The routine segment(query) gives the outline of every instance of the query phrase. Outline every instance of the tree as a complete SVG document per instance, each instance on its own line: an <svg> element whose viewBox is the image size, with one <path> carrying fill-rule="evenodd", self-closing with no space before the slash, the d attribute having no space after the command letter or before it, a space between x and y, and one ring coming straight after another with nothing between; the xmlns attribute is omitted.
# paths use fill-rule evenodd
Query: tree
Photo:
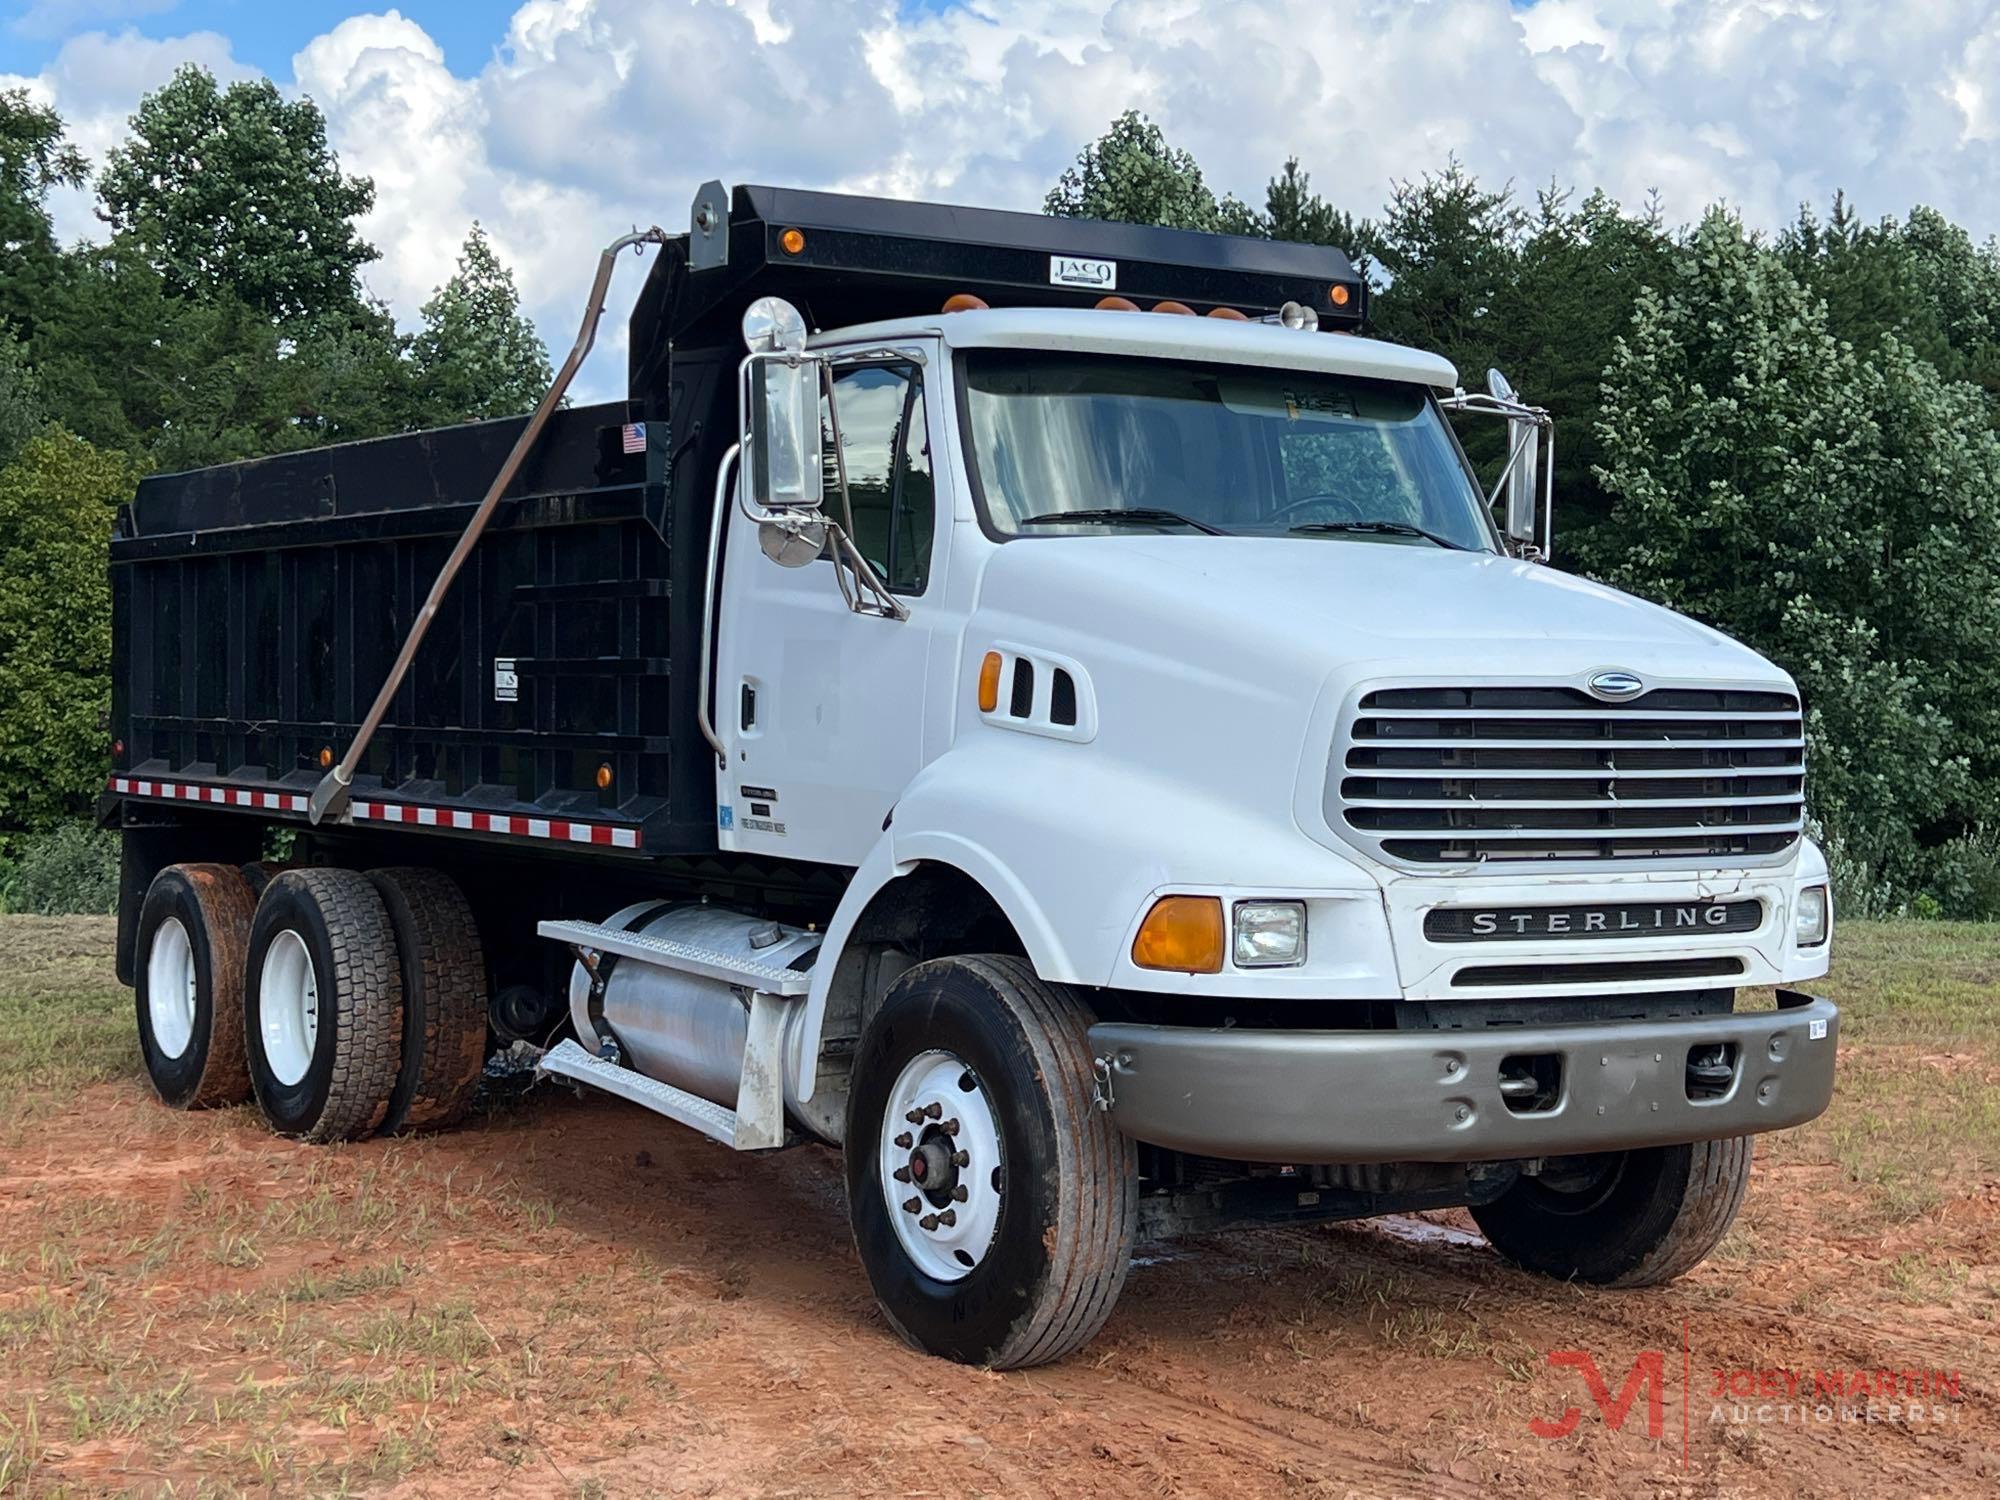
<svg viewBox="0 0 2000 1500"><path fill-rule="evenodd" d="M105 775L109 757L102 724L109 709L110 601L105 561L115 504L131 496L137 474L123 457L98 451L75 437L53 432L33 439L0 475L0 679L0 838L47 827L84 809Z"/></svg>
<svg viewBox="0 0 2000 1500"><path fill-rule="evenodd" d="M66 141L63 121L53 109L33 104L24 89L0 90L0 333L25 334L31 323L33 310L57 272L59 256L47 207L48 194L59 186L81 186L88 174L87 161Z"/></svg>
<svg viewBox="0 0 2000 1500"><path fill-rule="evenodd" d="M1814 764L1807 786L1813 809L1843 857L1906 889L1923 879L1929 848L1993 813L2000 749L2000 447L1974 387L1944 381L1902 342L1885 339L1878 360L1864 361L1831 331L1826 310L1790 272L1781 255L1754 243L1734 217L1713 209L1689 239L1666 289L1641 292L1630 330L1613 347L1596 426L1605 460L1598 475L1614 502L1600 542L1609 580L1709 622L1771 655L1794 674L1803 691Z"/></svg>
<svg viewBox="0 0 2000 1500"><path fill-rule="evenodd" d="M38 385L32 371L27 365L25 348L10 335L0 331L0 468L10 463L27 441L39 433L47 423Z"/></svg>
<svg viewBox="0 0 2000 1500"><path fill-rule="evenodd" d="M1297 157L1289 157L1280 173L1267 183L1265 209L1257 221L1256 231L1276 240L1332 246L1348 253L1365 274L1368 262L1374 258L1377 235L1376 227L1366 219L1358 219L1335 207L1311 189L1310 176L1302 170Z"/></svg>
<svg viewBox="0 0 2000 1500"><path fill-rule="evenodd" d="M1105 135L1085 148L1047 196L1043 211L1054 216L1090 218L1201 230L1222 228L1222 211L1190 152L1169 146L1158 126L1137 111L1127 111L1115 120ZM1232 211L1241 215L1240 203Z"/></svg>
<svg viewBox="0 0 2000 1500"><path fill-rule="evenodd" d="M533 409L554 379L545 345L522 307L512 272L498 259L482 226L475 222L462 250L455 273L423 308L424 327L411 344L416 407L424 424L435 425L513 415Z"/></svg>
<svg viewBox="0 0 2000 1500"><path fill-rule="evenodd" d="M370 209L375 197L371 179L344 175L327 143L324 118L310 98L288 103L267 79L221 87L207 70L189 65L140 103L129 140L109 154L99 184L105 220L146 254L172 295L202 298L229 295L274 320L285 322L343 313L357 301L357 271L378 253L359 237L352 220Z"/></svg>

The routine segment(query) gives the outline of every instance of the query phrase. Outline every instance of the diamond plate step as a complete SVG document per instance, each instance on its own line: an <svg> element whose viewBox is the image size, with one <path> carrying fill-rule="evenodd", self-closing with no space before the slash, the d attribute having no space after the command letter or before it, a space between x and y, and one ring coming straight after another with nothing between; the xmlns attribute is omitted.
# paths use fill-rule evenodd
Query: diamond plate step
<svg viewBox="0 0 2000 1500"><path fill-rule="evenodd" d="M812 972L766 965L670 940L645 936L605 925L566 920L540 921L536 931L545 938L642 963L734 984L789 999L803 997L811 987Z"/></svg>

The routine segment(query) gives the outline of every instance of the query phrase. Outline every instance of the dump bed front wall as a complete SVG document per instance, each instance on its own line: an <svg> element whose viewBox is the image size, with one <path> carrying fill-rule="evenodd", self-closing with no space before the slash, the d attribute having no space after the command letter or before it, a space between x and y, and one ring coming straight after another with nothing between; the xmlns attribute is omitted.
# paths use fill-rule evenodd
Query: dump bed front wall
<svg viewBox="0 0 2000 1500"><path fill-rule="evenodd" d="M693 741L693 695L675 690L698 675L698 612L685 632L675 618L693 587L676 587L675 560L703 555L671 543L676 528L703 532L675 492L667 421L648 422L645 452L625 453L626 403L559 413L450 591L356 776L355 800L605 825L625 831L616 846L657 854L713 848L712 778L686 774L673 753L683 712ZM326 753L342 754L389 670L425 595L519 431L520 422L490 423L147 480L113 544L116 765L156 786L310 790ZM514 697L496 689L495 661L514 662ZM485 816L465 831L483 834L511 826Z"/></svg>

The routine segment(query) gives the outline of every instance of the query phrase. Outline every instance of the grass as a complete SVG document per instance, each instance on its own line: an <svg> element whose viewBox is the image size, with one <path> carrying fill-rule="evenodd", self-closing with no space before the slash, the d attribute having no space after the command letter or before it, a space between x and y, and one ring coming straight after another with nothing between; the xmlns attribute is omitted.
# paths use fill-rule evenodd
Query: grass
<svg viewBox="0 0 2000 1500"><path fill-rule="evenodd" d="M112 966L114 925L104 918L11 918L0 919L0 1101L19 1100L26 1091L58 1090L138 1072L132 993L117 984Z"/></svg>

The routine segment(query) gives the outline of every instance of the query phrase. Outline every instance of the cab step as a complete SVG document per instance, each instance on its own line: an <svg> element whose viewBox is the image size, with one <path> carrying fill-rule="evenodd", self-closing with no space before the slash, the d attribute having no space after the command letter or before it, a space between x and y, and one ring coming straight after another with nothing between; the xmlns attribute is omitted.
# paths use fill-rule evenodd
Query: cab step
<svg viewBox="0 0 2000 1500"><path fill-rule="evenodd" d="M792 1133L781 1130L774 1141L744 1129L738 1112L632 1070L592 1056L573 1039L566 1039L541 1058L539 1070L608 1092L690 1128L734 1150L772 1149L792 1143Z"/></svg>

